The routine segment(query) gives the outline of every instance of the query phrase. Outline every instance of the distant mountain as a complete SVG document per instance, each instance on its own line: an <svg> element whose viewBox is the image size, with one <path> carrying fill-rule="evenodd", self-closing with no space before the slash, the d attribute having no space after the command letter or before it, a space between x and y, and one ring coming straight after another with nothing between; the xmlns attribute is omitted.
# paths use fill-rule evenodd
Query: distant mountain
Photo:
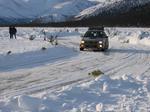
<svg viewBox="0 0 150 112"><path fill-rule="evenodd" d="M101 14L107 15L105 13L113 15L115 14L122 13L126 12L135 7L139 7L146 4L150 2L150 0L112 0L112 1L107 3L106 1L104 4L99 4L95 6L88 8L80 12L80 14L75 17L78 18L87 18L91 16L95 16Z"/></svg>
<svg viewBox="0 0 150 112"><path fill-rule="evenodd" d="M77 15L82 11L85 9L90 8L88 7L94 6L98 4L98 2L85 0L65 0L63 1L58 3L51 7L50 6L49 14L47 14L36 19L40 19L42 23L53 22L60 22L64 21L69 20L72 18L73 18Z"/></svg>
<svg viewBox="0 0 150 112"><path fill-rule="evenodd" d="M54 23L50 22L46 24L42 24L41 26L53 26L57 27L64 26L79 27L99 26L103 26L112 27L116 26L126 27L130 26L135 27L150 27L150 4L149 0L145 1L143 0L143 2L140 0L139 1L133 0L124 0L120 1L116 1L102 5L99 4L97 5L84 10L80 14L76 16L71 20L64 22L60 22ZM135 1L137 2L134 2Z"/></svg>
<svg viewBox="0 0 150 112"><path fill-rule="evenodd" d="M84 26L89 24L92 25L97 25L116 26L145 26L150 25L150 21L149 23L150 17L150 0L123 0L121 1L117 1L112 4L110 4L103 6L98 6L100 5L94 6L83 11L77 16L75 18L76 21L80 21Z"/></svg>
<svg viewBox="0 0 150 112"><path fill-rule="evenodd" d="M75 16L85 9L98 4L99 3L95 1L81 0L0 0L0 23L3 24L9 24L15 23L13 24L24 22L22 23L26 23L36 21L44 23L49 22L54 22L65 21L65 20Z"/></svg>
<svg viewBox="0 0 150 112"><path fill-rule="evenodd" d="M20 19L31 18L35 18L44 13L48 10L48 0L0 0L0 18L9 18Z"/></svg>
<svg viewBox="0 0 150 112"><path fill-rule="evenodd" d="M44 26L76 26L94 26L98 25L115 26L134 26L150 24L149 19L150 21L150 0L0 0L0 25L18 24L32 26L37 26L35 25Z"/></svg>

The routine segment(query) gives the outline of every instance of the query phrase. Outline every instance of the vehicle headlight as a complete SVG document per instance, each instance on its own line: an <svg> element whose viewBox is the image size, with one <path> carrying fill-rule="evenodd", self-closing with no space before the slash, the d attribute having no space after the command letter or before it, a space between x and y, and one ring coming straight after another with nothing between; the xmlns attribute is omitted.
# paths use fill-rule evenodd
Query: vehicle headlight
<svg viewBox="0 0 150 112"><path fill-rule="evenodd" d="M104 42L100 41L99 40L99 44L102 44Z"/></svg>
<svg viewBox="0 0 150 112"><path fill-rule="evenodd" d="M103 46L102 45L98 46L102 48Z"/></svg>
<svg viewBox="0 0 150 112"><path fill-rule="evenodd" d="M84 42L86 41L81 41L82 44L86 43Z"/></svg>

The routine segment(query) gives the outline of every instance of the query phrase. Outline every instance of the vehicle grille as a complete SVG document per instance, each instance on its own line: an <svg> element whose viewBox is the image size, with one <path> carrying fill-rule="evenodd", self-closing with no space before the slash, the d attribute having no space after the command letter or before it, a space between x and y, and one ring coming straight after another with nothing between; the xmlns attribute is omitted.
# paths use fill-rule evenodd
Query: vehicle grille
<svg viewBox="0 0 150 112"><path fill-rule="evenodd" d="M91 47L89 48L97 47L98 42L94 41L86 41L85 43L85 47Z"/></svg>

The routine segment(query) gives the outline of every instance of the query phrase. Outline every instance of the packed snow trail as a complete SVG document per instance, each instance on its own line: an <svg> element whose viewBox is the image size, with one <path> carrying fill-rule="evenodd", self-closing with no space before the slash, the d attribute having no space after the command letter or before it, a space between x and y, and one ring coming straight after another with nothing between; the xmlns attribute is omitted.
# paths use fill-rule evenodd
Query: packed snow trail
<svg viewBox="0 0 150 112"><path fill-rule="evenodd" d="M55 90L63 86L73 84L71 83L87 82L91 77L87 75L92 71L98 69L102 70L105 74L110 75L114 77L122 77L122 75L129 74L136 76L143 75L149 75L150 71L150 54L149 47L134 45L127 44L123 44L114 41L110 41L110 49L106 52L99 52L85 51L81 52L77 50L79 42L79 37L71 37L73 38L64 39L60 40L60 44L67 46L69 47L64 49L69 51L66 55L64 50L63 52L64 47L58 47L61 51L56 55L54 60L50 61L52 57L47 56L46 55L47 59L42 59L38 53L33 53L33 56L31 55L32 58L39 57L29 61L29 63L22 63L22 69L17 69L20 65L19 61L14 64L16 71L12 71L15 69L10 69L10 67L6 73L7 63L6 65L7 60L3 60L3 64L0 64L5 68L3 72L0 73L0 93L1 99L25 94L34 94L48 90ZM64 58L60 58L60 55L64 55L71 56L71 57ZM49 53L52 52L48 50L45 52ZM29 68L34 64L33 68ZM45 63L43 64L37 65L40 63ZM16 56L16 61L18 58ZM48 63L44 62L48 61ZM49 48L52 49L54 48ZM2 71L2 67L1 70Z"/></svg>
<svg viewBox="0 0 150 112"><path fill-rule="evenodd" d="M47 63L51 63L62 59L69 58L73 56L77 55L77 53L72 51L73 50L62 46L58 47L56 47L44 50L40 49L39 51L33 51L19 54L5 55L0 56L2 65L0 65L0 72L13 71L13 70L22 69L32 68L43 65Z"/></svg>

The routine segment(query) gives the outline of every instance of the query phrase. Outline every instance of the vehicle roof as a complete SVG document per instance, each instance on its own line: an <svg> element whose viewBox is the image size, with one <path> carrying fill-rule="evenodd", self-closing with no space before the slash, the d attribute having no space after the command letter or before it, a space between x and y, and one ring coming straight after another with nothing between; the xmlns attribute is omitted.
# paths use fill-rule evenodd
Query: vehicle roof
<svg viewBox="0 0 150 112"><path fill-rule="evenodd" d="M104 30L87 30L90 31L99 31L104 32Z"/></svg>
<svg viewBox="0 0 150 112"><path fill-rule="evenodd" d="M89 27L88 30L92 31L90 30L94 31L92 30L97 31L104 31L104 27L103 26L101 27Z"/></svg>

